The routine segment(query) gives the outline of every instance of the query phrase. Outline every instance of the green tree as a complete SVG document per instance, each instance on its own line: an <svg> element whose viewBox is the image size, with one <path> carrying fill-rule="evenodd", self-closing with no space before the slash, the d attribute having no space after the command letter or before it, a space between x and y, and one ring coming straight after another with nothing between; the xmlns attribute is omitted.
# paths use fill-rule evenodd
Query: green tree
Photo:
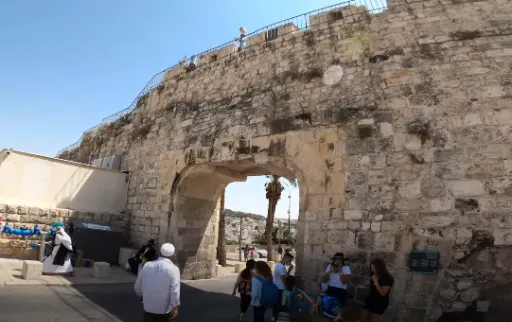
<svg viewBox="0 0 512 322"><path fill-rule="evenodd" d="M277 227L273 227L272 234L272 244L275 245L279 244L281 241L281 244L294 245L296 244L296 240L294 235L292 233L290 236L289 230L285 230L283 234L283 239L279 240L277 237L278 228ZM254 240L254 243L259 245L263 245L267 244L267 240L265 232L261 234L257 235Z"/></svg>
<svg viewBox="0 0 512 322"><path fill-rule="evenodd" d="M268 200L268 208L266 222L265 238L266 240L268 257L267 258L268 262L273 260L273 251L272 247L273 245L272 240L273 226L275 215L276 208L277 204L281 197L281 193L285 189L280 181L280 177L275 175L266 176L271 180L265 184L266 196ZM287 179L291 186L297 187L297 181L293 180Z"/></svg>

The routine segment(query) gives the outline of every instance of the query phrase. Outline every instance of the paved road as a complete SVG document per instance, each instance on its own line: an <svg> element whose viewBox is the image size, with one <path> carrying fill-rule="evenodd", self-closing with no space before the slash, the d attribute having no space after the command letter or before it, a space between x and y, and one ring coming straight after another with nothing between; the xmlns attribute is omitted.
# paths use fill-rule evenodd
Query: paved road
<svg viewBox="0 0 512 322"><path fill-rule="evenodd" d="M87 321L104 322L110 321L135 322L141 321L142 313L142 305L134 294L132 284L103 284L101 285L79 285L71 287L23 286L8 286L0 287L0 322L23 322L27 321L56 322L64 321L83 322ZM237 321L239 303L238 298L230 296L235 278L232 276L219 279L187 282L182 284L182 290L180 314L178 321L203 321L220 322Z"/></svg>

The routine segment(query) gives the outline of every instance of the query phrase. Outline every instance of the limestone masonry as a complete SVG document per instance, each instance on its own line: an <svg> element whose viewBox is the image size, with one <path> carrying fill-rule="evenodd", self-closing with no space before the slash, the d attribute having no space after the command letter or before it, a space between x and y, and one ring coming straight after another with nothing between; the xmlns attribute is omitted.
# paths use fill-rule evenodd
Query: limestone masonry
<svg viewBox="0 0 512 322"><path fill-rule="evenodd" d="M37 207L22 206L9 204L10 205L0 204L0 232L6 222L8 222L11 228L24 227L31 230L37 223L42 231L48 231L52 223L56 221L60 221L64 223L71 219L76 219L98 223L108 224L118 228L128 229L129 225L129 214L97 213L71 210L67 209L44 209ZM40 243L40 236L33 236L25 238L13 235L3 234L0 238L0 257L6 257L24 259L38 259L39 253L37 248L30 247L30 243Z"/></svg>
<svg viewBox="0 0 512 322"><path fill-rule="evenodd" d="M177 256L184 278L208 278L214 274L219 198L226 185L250 175L273 174L300 180L300 214L298 226L297 272L308 290L316 289L331 254L344 250L352 267L351 292L359 301L368 289L368 261L379 256L388 263L396 281L392 296L392 305L385 318L391 321L434 321L445 312L465 310L476 299L499 303L506 298L512 284L512 144L512 2L505 0L443 0L421 1L390 0L386 11L371 14L363 7L346 7L310 16L310 27L305 31L288 24L278 28L276 40L265 33L248 37L246 49L235 52L235 44L201 56L198 65L182 65L167 72L160 86L140 98L133 113L84 136L79 148L59 156L86 163L90 157L123 155L122 169L130 172L127 208L131 213L131 240L138 244L151 237L176 243ZM441 270L437 275L413 275L408 272L408 254L413 250L440 250Z"/></svg>

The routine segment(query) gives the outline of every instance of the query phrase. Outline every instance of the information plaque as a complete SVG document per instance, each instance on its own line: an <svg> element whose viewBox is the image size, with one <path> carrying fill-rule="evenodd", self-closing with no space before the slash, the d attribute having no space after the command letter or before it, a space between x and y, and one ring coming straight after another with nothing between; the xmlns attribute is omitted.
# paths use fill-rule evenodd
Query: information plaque
<svg viewBox="0 0 512 322"><path fill-rule="evenodd" d="M439 269L439 261L440 255L438 251L424 250L413 250L410 255L409 266L409 270L411 273L432 274L437 274Z"/></svg>

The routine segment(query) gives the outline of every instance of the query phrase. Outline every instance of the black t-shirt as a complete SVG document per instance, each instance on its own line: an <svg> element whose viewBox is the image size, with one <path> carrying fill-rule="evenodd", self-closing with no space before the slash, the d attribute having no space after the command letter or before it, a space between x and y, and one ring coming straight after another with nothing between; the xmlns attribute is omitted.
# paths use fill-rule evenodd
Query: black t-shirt
<svg viewBox="0 0 512 322"><path fill-rule="evenodd" d="M389 304L389 295L391 291L391 290L385 295L383 296L378 292L376 287L372 280L371 282L370 295L373 301L377 301L382 304L386 304L385 305ZM379 277L378 282L381 288L387 286L391 288L394 284L394 280L392 276L388 275L389 276L383 276Z"/></svg>

